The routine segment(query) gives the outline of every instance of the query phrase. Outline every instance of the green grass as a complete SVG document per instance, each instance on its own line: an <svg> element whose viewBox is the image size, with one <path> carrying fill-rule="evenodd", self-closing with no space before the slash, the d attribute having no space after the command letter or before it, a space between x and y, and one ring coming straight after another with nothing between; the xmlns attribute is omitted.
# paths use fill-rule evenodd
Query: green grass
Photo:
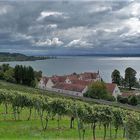
<svg viewBox="0 0 140 140"><path fill-rule="evenodd" d="M22 111L20 115L20 119L19 121L15 121L12 113L12 108L9 104L8 109L8 113L5 118L5 108L2 104L0 107L0 113L1 111L0 118L0 139L3 140L7 140L11 139L16 140L59 140L78 140L78 135L77 124L76 119L74 123L74 128L72 129L69 128L70 122L70 118L63 116L60 121L60 129L58 129L56 117L52 120L50 117L48 125L48 129L44 131L42 130L41 123L39 117L35 111L33 110L31 118L31 120L27 121L29 110L25 108ZM85 127L86 131L85 136L85 140L92 140L92 130L90 125L86 125ZM100 129L97 125L96 134L97 140L102 140L103 138L104 130L102 125ZM126 140L122 138L123 132L123 131L121 128L118 132L118 138L115 140ZM111 140L113 140L114 135L115 135L114 127L112 127L112 136ZM109 139L109 128L107 131L107 139ZM82 129L81 131L81 136L82 134Z"/></svg>
<svg viewBox="0 0 140 140"><path fill-rule="evenodd" d="M20 121L16 122L12 121L4 121L0 122L0 139L5 140L3 139L25 140L23 139L30 140L54 140L58 139L63 140L61 139L74 140L78 140L78 132L76 128L72 129L68 128L69 122L67 119L63 120L61 120L62 124L61 125L61 129L58 130L57 127L56 120L51 121L49 122L49 126L47 130L46 131L42 131L40 127L40 123L39 120L25 121ZM92 131L89 129L87 129L85 135L85 140L89 140L92 139ZM103 132L103 128L100 129L98 128L97 127L96 136L98 139L102 139ZM118 133L118 137L120 137L122 135L122 131L120 130ZM123 140L122 138L118 138L117 140ZM113 130L112 132L114 132ZM108 133L107 135L109 135ZM111 139L113 140L113 138Z"/></svg>
<svg viewBox="0 0 140 140"><path fill-rule="evenodd" d="M29 110L24 109L22 112L20 121L14 121L12 118L11 110L8 110L9 114L6 116L6 120L4 120L4 114L1 114L0 119L0 139L5 140L9 139L20 140L62 140L64 139L69 140L78 140L78 133L76 119L75 122L74 129L70 129L69 126L70 121L68 117L62 117L60 121L60 129L57 128L57 121L54 117L54 120L50 119L48 125L48 129L44 131L42 130L40 121L38 117L36 119L34 113L35 112L33 112L31 120L29 121L26 120L28 112L27 111ZM92 138L92 131L90 126L88 125L84 127L86 127L85 140L91 140ZM96 133L96 137L101 140L103 137L104 132L103 127L99 128L97 125ZM116 140L122 140L123 131L120 129L118 132L118 139ZM1 107L1 111L2 113L4 108L2 105ZM109 131L108 129L107 137L109 138ZM113 136L114 134L114 129L113 127L112 134ZM114 138L110 139L113 140L113 139ZM82 135L82 130L81 133Z"/></svg>
<svg viewBox="0 0 140 140"><path fill-rule="evenodd" d="M5 115L4 113L3 115L4 110L4 106L2 105L0 105L0 139L3 140L20 140L18 139L23 140L78 140L78 133L76 119L75 122L74 129L70 129L69 127L70 123L70 118L63 116L60 121L60 129L57 128L57 121L55 117L54 120L50 119L49 118L48 129L44 131L42 130L40 121L39 116L35 115L35 111L32 112L31 120L29 121L27 121L28 116L29 112L26 108L22 110L20 117L20 121L14 121L14 118L12 113L12 109L10 105L8 107L8 115L7 113L6 118L4 121ZM35 89L19 85L7 83L7 82L0 81L0 88L4 89L11 89L21 91L28 92L31 94L35 94L41 91L36 89ZM86 128L85 135L85 140L92 140L92 131L91 126L87 125L84 127ZM97 140L102 140L103 138L104 130L102 126L100 129L97 125L96 134ZM126 140L122 138L123 132L123 131L121 128L118 132L118 136L117 140ZM48 94L48 92L44 90L42 94L46 94L50 96L60 97L55 94ZM113 140L115 132L114 133L114 129L112 126L112 136L111 140ZM109 139L109 130L107 130L107 139ZM82 136L82 132L81 130L81 134Z"/></svg>

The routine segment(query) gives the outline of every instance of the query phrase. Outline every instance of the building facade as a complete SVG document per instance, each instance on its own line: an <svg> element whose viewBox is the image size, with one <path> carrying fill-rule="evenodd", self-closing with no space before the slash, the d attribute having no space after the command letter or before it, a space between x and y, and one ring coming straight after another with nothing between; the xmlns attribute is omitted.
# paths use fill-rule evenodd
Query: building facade
<svg viewBox="0 0 140 140"><path fill-rule="evenodd" d="M93 83L97 81L101 81L101 77L99 73L100 72L95 73L87 72L79 74L75 74L60 76L55 76L57 75L50 77L42 77L38 85L39 88L48 90L62 93L67 94L78 96L83 96L83 95L86 91L87 93L88 87L91 83ZM105 83L107 90L110 94L116 98L117 98L118 95L122 95L121 94L120 90L116 84L110 83Z"/></svg>

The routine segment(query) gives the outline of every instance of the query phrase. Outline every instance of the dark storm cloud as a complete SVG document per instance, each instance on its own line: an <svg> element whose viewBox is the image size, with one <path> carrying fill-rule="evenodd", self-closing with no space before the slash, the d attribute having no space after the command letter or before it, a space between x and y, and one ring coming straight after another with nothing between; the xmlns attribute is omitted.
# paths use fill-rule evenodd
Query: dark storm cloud
<svg viewBox="0 0 140 140"><path fill-rule="evenodd" d="M7 51L28 53L41 54L39 53L54 54L74 54L105 53L116 53L129 52L130 48L134 53L140 50L140 41L139 43L140 35L140 2L138 1L85 1L20 1L12 1L0 1L0 51Z"/></svg>

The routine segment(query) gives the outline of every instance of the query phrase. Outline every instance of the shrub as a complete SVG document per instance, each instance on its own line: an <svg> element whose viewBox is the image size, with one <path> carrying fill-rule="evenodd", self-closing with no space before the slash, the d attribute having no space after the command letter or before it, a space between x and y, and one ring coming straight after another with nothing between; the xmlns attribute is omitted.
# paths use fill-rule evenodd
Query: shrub
<svg viewBox="0 0 140 140"><path fill-rule="evenodd" d="M117 98L117 101L121 103L126 104L128 103L128 98L127 97L123 97L119 95Z"/></svg>
<svg viewBox="0 0 140 140"><path fill-rule="evenodd" d="M107 96L108 95L106 87L104 83L102 82L96 82L92 83L88 88L88 91L83 95L86 97L88 97L98 99L105 99Z"/></svg>
<svg viewBox="0 0 140 140"><path fill-rule="evenodd" d="M108 101L116 101L116 98L114 97L115 96L107 95L105 99Z"/></svg>
<svg viewBox="0 0 140 140"><path fill-rule="evenodd" d="M140 121L137 117L131 116L129 116L129 117L126 124L126 135L128 140L139 140L140 138Z"/></svg>
<svg viewBox="0 0 140 140"><path fill-rule="evenodd" d="M128 97L128 104L135 106L138 104L138 101L136 96L132 95Z"/></svg>

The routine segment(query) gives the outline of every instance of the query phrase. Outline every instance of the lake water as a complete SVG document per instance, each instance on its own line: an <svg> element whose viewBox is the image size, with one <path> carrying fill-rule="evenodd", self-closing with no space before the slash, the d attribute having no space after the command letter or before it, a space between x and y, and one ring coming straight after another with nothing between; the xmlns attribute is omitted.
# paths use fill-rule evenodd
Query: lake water
<svg viewBox="0 0 140 140"><path fill-rule="evenodd" d="M30 65L36 70L41 70L43 73L43 75L50 76L54 75L55 74L59 75L70 74L74 72L78 73L83 72L95 72L99 70L102 77L104 81L109 82L111 82L111 74L114 69L118 69L121 73L123 76L124 74L124 72L127 67L131 67L137 71L137 77L140 78L140 57L59 57L56 59L51 59L35 61L31 61L15 62L1 62L0 64L4 63L8 63L12 66L14 66L17 64L26 65L26 66Z"/></svg>

